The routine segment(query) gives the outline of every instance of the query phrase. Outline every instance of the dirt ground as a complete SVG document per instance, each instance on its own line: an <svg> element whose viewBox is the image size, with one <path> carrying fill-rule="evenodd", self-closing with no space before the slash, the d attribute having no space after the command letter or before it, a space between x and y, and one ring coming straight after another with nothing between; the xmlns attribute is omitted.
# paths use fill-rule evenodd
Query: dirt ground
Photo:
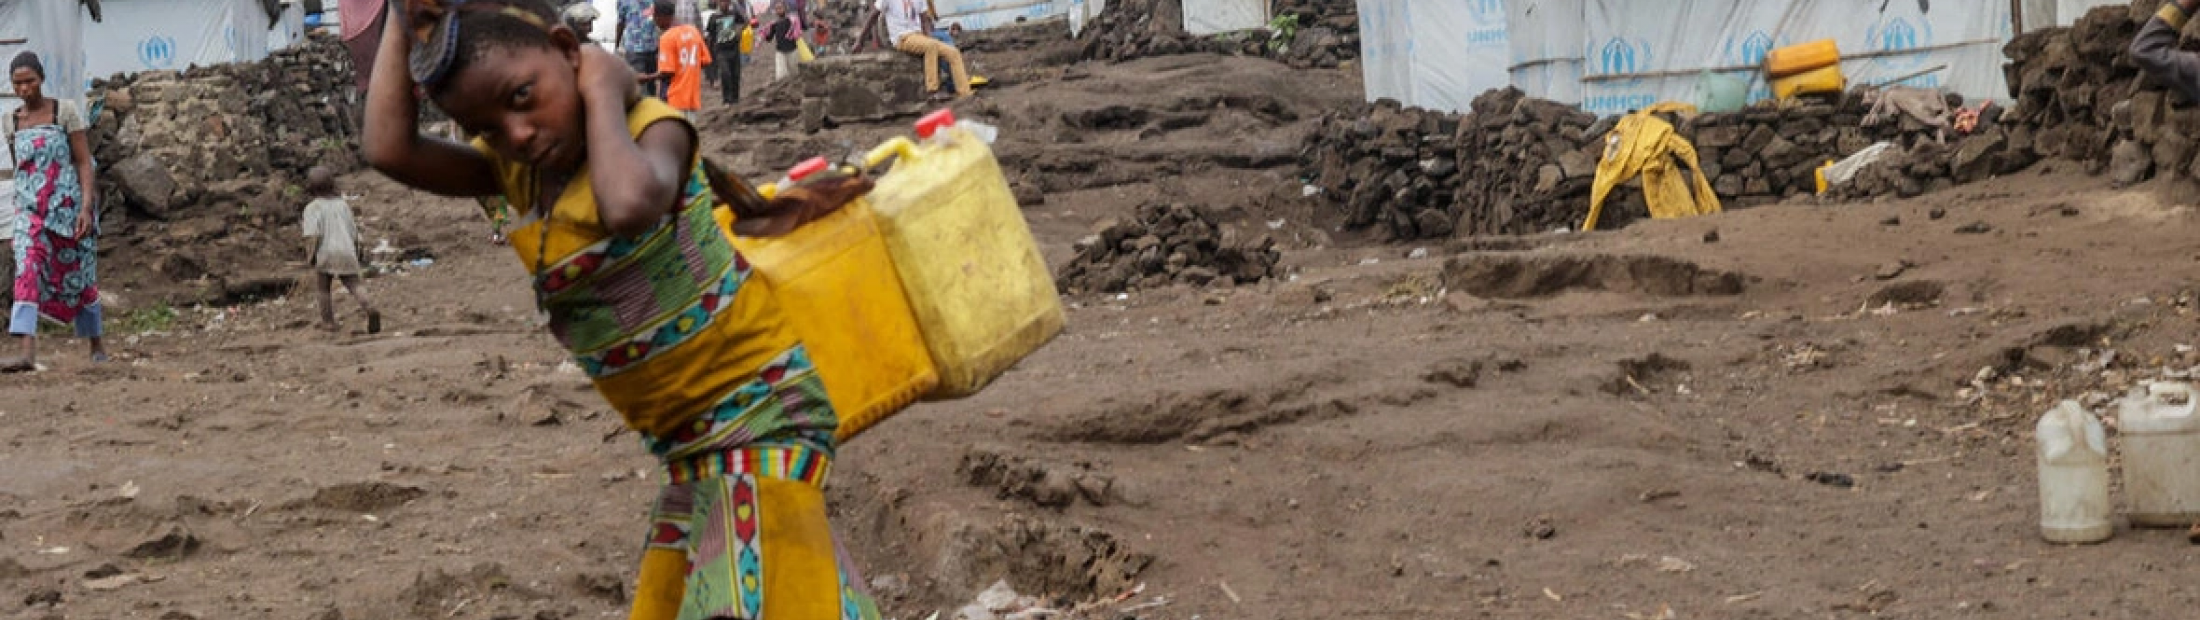
<svg viewBox="0 0 2200 620"><path fill-rule="evenodd" d="M1266 284L1069 297L1069 330L976 398L914 407L842 448L830 486L836 529L893 618L949 618L995 580L1088 618L2170 618L2200 602L2177 568L2197 556L2180 531L2122 530L2107 544L2071 547L2039 541L2030 424L2058 398L2101 400L2137 380L2196 365L2194 186L2167 183L2119 190L2067 163L1907 201L1835 205L1793 203L1599 232L1400 246L1369 244L1303 195L1291 157L1310 121L1359 98L1353 73L1294 70L1261 61L1190 55L1113 65L1026 69L963 110L1002 126L1001 160L1022 183L1046 188L1025 213L1054 265L1099 223L1155 201L1203 205L1240 233L1274 235L1287 273ZM655 480L649 459L532 320L522 269L486 235L472 203L426 196L369 174L346 178L370 238L404 235L433 250L435 264L369 282L392 331L334 336L315 331L310 296L136 318L114 336L121 363L89 365L81 342L49 341L46 371L0 379L0 618L621 618ZM800 136L767 126L709 136L713 151L754 175L778 164L754 152L876 142L898 122ZM1117 105L1180 113L1187 101L1211 106L1202 125L1072 122Z"/></svg>

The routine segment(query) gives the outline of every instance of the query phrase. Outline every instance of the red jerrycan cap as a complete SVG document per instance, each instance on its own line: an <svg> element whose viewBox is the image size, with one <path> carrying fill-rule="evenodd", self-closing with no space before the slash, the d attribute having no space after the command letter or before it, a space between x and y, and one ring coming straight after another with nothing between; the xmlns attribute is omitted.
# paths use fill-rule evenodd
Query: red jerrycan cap
<svg viewBox="0 0 2200 620"><path fill-rule="evenodd" d="M954 125L957 120L952 109L943 109L920 118L914 126L919 139L929 139L941 129Z"/></svg>
<svg viewBox="0 0 2200 620"><path fill-rule="evenodd" d="M800 181L812 175L830 168L830 162L825 157L815 157L797 164L789 171L788 178L795 181Z"/></svg>

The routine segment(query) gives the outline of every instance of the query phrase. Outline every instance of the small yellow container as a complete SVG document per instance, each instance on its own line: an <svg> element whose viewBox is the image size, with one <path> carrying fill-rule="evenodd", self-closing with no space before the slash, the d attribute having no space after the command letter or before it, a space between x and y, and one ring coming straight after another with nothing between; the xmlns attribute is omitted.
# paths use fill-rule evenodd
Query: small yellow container
<svg viewBox="0 0 2200 620"><path fill-rule="evenodd" d="M1773 78L1780 78L1807 72L1838 64L1841 59L1835 39L1828 38L1771 50L1766 54L1764 62L1767 75Z"/></svg>
<svg viewBox="0 0 2200 620"><path fill-rule="evenodd" d="M1771 85L1775 98L1786 99L1805 94L1824 93L1838 93L1845 89L1846 85L1845 77L1837 63L1791 76L1774 79Z"/></svg>
<svg viewBox="0 0 2200 620"><path fill-rule="evenodd" d="M750 261L755 275L768 281L785 316L804 343L839 416L838 440L845 441L906 407L936 388L940 380L870 206L861 199L779 237L733 237L733 245ZM721 226L731 226L730 210L720 209Z"/></svg>
<svg viewBox="0 0 2200 620"><path fill-rule="evenodd" d="M975 393L1060 332L1066 320L1052 278L993 153L980 138L961 128L934 125L925 131L942 137L922 145L898 137L871 152L866 162L873 167L898 156L892 169L879 177L869 199L939 375L939 384L927 400L961 398Z"/></svg>

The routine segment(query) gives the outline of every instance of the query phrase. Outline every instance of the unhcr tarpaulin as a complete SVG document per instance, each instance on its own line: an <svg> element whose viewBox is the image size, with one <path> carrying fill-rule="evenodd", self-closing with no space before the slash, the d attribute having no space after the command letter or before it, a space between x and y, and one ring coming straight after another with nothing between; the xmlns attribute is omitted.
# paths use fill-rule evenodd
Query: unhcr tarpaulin
<svg viewBox="0 0 2200 620"><path fill-rule="evenodd" d="M1582 108L1601 115L1615 115L1667 100L1693 101L1702 71L1723 70L1739 76L1754 76L1766 53L1773 48L1824 38L1836 39L1844 58L1842 68L1852 83L1879 84L1942 66L1942 70L1903 80L1904 84L1948 89L1972 99L2007 98L2000 47L2013 35L2010 2L1931 2L1927 0L1785 0L1673 0L1653 3L1622 0L1592 0L1586 4ZM1762 78L1753 80L1753 100L1768 95Z"/></svg>
<svg viewBox="0 0 2200 620"><path fill-rule="evenodd" d="M967 30L982 30L1014 25L1022 21L1033 21L1066 15L1072 6L1070 0L933 0L933 6L938 14L938 24L942 27L959 23Z"/></svg>
<svg viewBox="0 0 2200 620"><path fill-rule="evenodd" d="M0 41L24 40L19 44L0 44L0 62L10 61L19 53L27 50L38 54L48 75L42 92L46 96L71 100L81 105L89 86L85 71L85 57L82 44L83 22L88 22L76 2L51 0L0 0ZM22 104L8 89L0 96L0 113L11 113ZM0 148L0 169L13 170L13 162L5 148ZM11 194L0 194L0 208L12 208Z"/></svg>
<svg viewBox="0 0 2200 620"><path fill-rule="evenodd" d="M258 0L104 0L104 21L93 24L87 19L82 29L87 40L99 41L99 45L86 47L89 74L96 77L153 70L181 70L190 66L260 60L268 55L267 40L271 27L269 17Z"/></svg>
<svg viewBox="0 0 2200 620"><path fill-rule="evenodd" d="M1511 59L1509 70L1513 85L1533 97L1578 104L1582 98L1583 54L1581 18L1586 0L1504 0Z"/></svg>
<svg viewBox="0 0 2200 620"><path fill-rule="evenodd" d="M1475 95L1510 84L1507 68L1512 54L1507 34L1505 4L1500 0L1447 0L1439 3L1420 0L1358 0L1366 95L1371 100L1389 98L1431 109L1466 111Z"/></svg>
<svg viewBox="0 0 2200 620"><path fill-rule="evenodd" d="M1263 28L1269 22L1267 0L1182 0L1183 27L1189 34L1201 36Z"/></svg>

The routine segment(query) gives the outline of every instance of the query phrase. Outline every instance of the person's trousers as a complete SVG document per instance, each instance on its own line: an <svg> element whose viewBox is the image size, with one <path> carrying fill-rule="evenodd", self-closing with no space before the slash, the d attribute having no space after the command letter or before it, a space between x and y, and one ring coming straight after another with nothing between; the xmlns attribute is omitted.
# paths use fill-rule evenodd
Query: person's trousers
<svg viewBox="0 0 2200 620"><path fill-rule="evenodd" d="M775 80L783 80L795 76L798 70L799 62L797 52L775 52Z"/></svg>
<svg viewBox="0 0 2200 620"><path fill-rule="evenodd" d="M639 74L646 75L657 73L659 69L657 52L631 52L626 55L631 67ZM664 92L662 80L651 80L641 83L643 95L650 97L664 97Z"/></svg>
<svg viewBox="0 0 2200 620"><path fill-rule="evenodd" d="M28 336L35 335L40 317L36 303L18 300L12 304L9 320L8 333L17 336ZM103 337L103 309L102 304L95 302L79 310L73 321L74 334L78 338L89 339Z"/></svg>
<svg viewBox="0 0 2200 620"><path fill-rule="evenodd" d="M958 49L923 34L910 34L901 38L896 44L897 49L906 53L924 57L925 86L926 92L938 92L940 88L938 64L943 60L949 64L956 94L960 96L967 96L973 93L966 65Z"/></svg>
<svg viewBox="0 0 2200 620"><path fill-rule="evenodd" d="M719 81L722 93L722 103L730 106L739 101L741 71L743 62L742 56L736 48L728 48L714 52L714 64L720 68Z"/></svg>

